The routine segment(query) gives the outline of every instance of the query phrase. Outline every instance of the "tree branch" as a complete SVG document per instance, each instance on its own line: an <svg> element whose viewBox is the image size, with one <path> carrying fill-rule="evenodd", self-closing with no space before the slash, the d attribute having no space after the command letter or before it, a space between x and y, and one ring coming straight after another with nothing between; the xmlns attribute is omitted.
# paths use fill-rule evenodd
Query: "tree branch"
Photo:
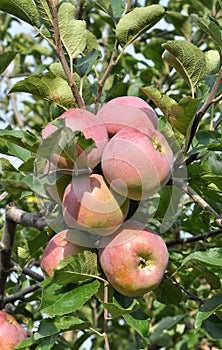
<svg viewBox="0 0 222 350"><path fill-rule="evenodd" d="M18 300L24 301L26 295L31 293L39 289L40 287L40 285L38 284L34 284L27 288L11 295L9 296L4 297L3 303L3 307L8 303L13 303Z"/></svg>
<svg viewBox="0 0 222 350"><path fill-rule="evenodd" d="M38 273L27 267L24 267L22 271L25 274L29 276L35 280L39 282L42 282L44 279L44 277Z"/></svg>
<svg viewBox="0 0 222 350"><path fill-rule="evenodd" d="M209 238L220 234L222 233L222 228L221 228L208 232L194 236L185 238L178 238L173 240L167 241L165 242L167 246L167 247L172 246L179 244L193 243L194 242L201 241L205 241Z"/></svg>
<svg viewBox="0 0 222 350"><path fill-rule="evenodd" d="M8 215L8 211L10 210L10 204L6 205L6 210L4 226L2 238L0 244L0 311L4 306L4 298L5 286L8 273L10 270L12 266L11 258L12 250L15 238L17 227L17 223L12 220L11 219Z"/></svg>
<svg viewBox="0 0 222 350"><path fill-rule="evenodd" d="M105 343L105 348L106 350L110 350L109 342L107 332L107 323L108 315L108 311L104 306L104 311L103 328L103 335ZM104 302L107 303L108 301L108 284L106 283L104 283Z"/></svg>
<svg viewBox="0 0 222 350"><path fill-rule="evenodd" d="M15 118L19 127L22 129L24 129L24 123L21 117L17 107L17 102L16 97L14 93L10 93L9 96L10 99L12 104L12 108L14 113ZM6 70L5 74L8 87L9 91L12 87L12 86L11 82L9 78L9 72Z"/></svg>
<svg viewBox="0 0 222 350"><path fill-rule="evenodd" d="M102 78L98 83L99 87L98 88L96 100L95 105L95 113L99 112L98 111L100 101L103 88L106 81L112 69L116 64L115 60L113 59L116 57L118 46L118 41L116 41L114 45L114 47L109 63L105 72Z"/></svg>
<svg viewBox="0 0 222 350"><path fill-rule="evenodd" d="M222 228L222 219L220 215L203 199L200 195L189 186L182 181L178 179L174 179L174 184L181 189L186 193L204 210L210 212L214 216L216 224L221 228Z"/></svg>
<svg viewBox="0 0 222 350"><path fill-rule="evenodd" d="M57 8L57 3L52 0L47 0L48 6L49 6L52 17L55 33L56 51L63 68L64 71L68 79L72 92L74 98L77 102L79 108L84 108L85 104L80 94L77 86L74 80L73 74L71 74L71 72L65 57L63 49L62 44L59 27L58 17Z"/></svg>
<svg viewBox="0 0 222 350"><path fill-rule="evenodd" d="M18 208L17 207L15 203L10 203L10 207L7 210L6 215L8 219L8 220L12 221L16 224L19 224L25 227L32 227L37 229L41 231L47 226L47 224L44 218L42 213L37 213L33 214L28 212L26 212Z"/></svg>

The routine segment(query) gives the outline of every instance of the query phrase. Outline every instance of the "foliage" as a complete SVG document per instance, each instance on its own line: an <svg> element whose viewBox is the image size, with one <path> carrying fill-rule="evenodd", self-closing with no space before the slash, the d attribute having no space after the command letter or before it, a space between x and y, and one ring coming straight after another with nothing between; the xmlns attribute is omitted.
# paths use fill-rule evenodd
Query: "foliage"
<svg viewBox="0 0 222 350"><path fill-rule="evenodd" d="M163 188L158 195L142 203L139 208L139 214L146 224L161 234L168 246L170 260L165 277L157 289L142 298L134 299L121 295L108 286L100 269L96 254L90 251L67 258L59 267L54 276L41 281L39 263L44 248L61 220L59 213L53 226L40 231L34 227L18 226L12 256L16 268L8 275L5 294L9 299L3 306L15 316L27 328L30 335L17 349L79 349L89 343L92 349L108 349L107 338L111 349L191 349L222 349L221 277L222 267L222 223L220 215L222 207L222 158L220 101L222 97L222 73L221 64L222 42L222 5L220 0L191 1L187 0L148 1L34 0L0 0L0 46L1 112L0 151L3 156L0 160L1 208L13 201L24 211L35 214L49 206L49 201L37 197L36 192L44 196L45 183L36 181L35 166L41 142L41 131L46 124L71 107L87 107L96 112L101 104L118 96L129 95L138 96L150 103L158 115L161 127L174 150L176 159L172 182ZM35 284L41 285L33 292L28 293ZM1 220L1 233L4 228L4 214ZM108 289L108 300L104 292Z"/></svg>

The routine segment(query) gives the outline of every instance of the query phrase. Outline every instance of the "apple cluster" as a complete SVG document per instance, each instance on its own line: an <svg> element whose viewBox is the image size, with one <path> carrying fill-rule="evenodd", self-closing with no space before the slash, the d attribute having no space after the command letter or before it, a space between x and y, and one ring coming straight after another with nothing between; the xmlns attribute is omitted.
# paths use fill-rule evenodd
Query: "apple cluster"
<svg viewBox="0 0 222 350"><path fill-rule="evenodd" d="M27 337L26 331L25 330L17 321L13 316L4 311L0 311L0 350L12 350Z"/></svg>
<svg viewBox="0 0 222 350"><path fill-rule="evenodd" d="M72 174L69 181L62 185L52 185L47 188L49 194L56 201L61 203L63 218L68 228L56 234L51 240L45 250L40 264L47 274L51 275L58 262L68 256L83 251L83 244L75 244L75 239L69 238L77 232L83 231L99 236L98 254L101 266L108 280L116 290L125 295L140 296L153 289L158 285L163 277L168 261L168 254L166 246L162 238L156 233L146 227L141 223L132 219L133 214L141 201L150 197L160 190L169 180L172 170L174 157L172 150L164 136L157 130L158 120L156 113L145 101L137 97L127 96L121 96L110 101L102 107L96 115L86 110L75 108L68 110L56 119L74 133L78 131L82 132L86 139L93 139L95 147L82 148L80 144L75 143L75 153L70 145L62 152L56 151L56 139L55 148L51 152L50 161L45 168L49 173L51 169ZM49 123L43 131L42 136L44 140L53 136L58 127L56 123Z"/></svg>

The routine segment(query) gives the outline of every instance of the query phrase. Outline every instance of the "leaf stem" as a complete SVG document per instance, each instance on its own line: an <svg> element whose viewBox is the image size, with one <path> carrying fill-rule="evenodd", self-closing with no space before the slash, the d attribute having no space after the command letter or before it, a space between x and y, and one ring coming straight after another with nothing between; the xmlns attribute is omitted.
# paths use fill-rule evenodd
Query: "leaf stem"
<svg viewBox="0 0 222 350"><path fill-rule="evenodd" d="M73 78L73 74L71 72L66 59L63 49L62 44L59 27L58 16L57 10L58 2L55 3L53 0L47 0L48 5L50 9L52 17L55 33L56 51L63 68L64 71L68 79L72 92L74 98L77 102L79 108L85 108L85 104L80 94L77 86Z"/></svg>

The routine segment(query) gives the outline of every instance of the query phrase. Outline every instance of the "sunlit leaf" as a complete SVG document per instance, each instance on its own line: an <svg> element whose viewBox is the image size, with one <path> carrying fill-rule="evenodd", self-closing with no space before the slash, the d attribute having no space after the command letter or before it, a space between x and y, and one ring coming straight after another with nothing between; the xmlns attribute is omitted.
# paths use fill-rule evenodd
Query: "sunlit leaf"
<svg viewBox="0 0 222 350"><path fill-rule="evenodd" d="M32 0L1 0L0 3L0 10L4 12L9 13L22 20L34 26L39 27L40 27L40 24L38 12Z"/></svg>
<svg viewBox="0 0 222 350"><path fill-rule="evenodd" d="M75 105L75 101L71 91L71 89L67 81L54 74L50 72L45 74L39 75L33 75L18 82L12 87L11 92L24 92L29 93L36 97L41 98L50 102L54 102L65 109L71 108Z"/></svg>
<svg viewBox="0 0 222 350"><path fill-rule="evenodd" d="M79 286L69 285L61 286L54 282L49 280L43 282L43 290L41 307L41 311L51 316L63 315L68 314L78 309L88 301L98 290L100 284L98 280L93 281Z"/></svg>
<svg viewBox="0 0 222 350"><path fill-rule="evenodd" d="M98 277L99 276L97 268L97 255L89 251L85 251L81 254L76 254L72 256L68 257L60 262L55 271L54 275L54 279L58 284L62 284L71 283L82 281L89 279Z"/></svg>
<svg viewBox="0 0 222 350"><path fill-rule="evenodd" d="M222 268L222 248L209 248L208 250L204 251L197 251L187 256L183 261L181 267L185 268L184 267L184 266L189 267L201 266L205 265L210 266L214 266L218 268Z"/></svg>
<svg viewBox="0 0 222 350"><path fill-rule="evenodd" d="M132 303L129 307L125 308L123 308L113 297L113 301L108 303L109 302L102 302L102 303L107 310L111 313L113 317L119 317L123 315L131 313L137 309L138 309L139 305L135 298Z"/></svg>
<svg viewBox="0 0 222 350"><path fill-rule="evenodd" d="M0 178L2 175L2 173L7 172L19 172L10 162L8 159L4 158L0 158Z"/></svg>
<svg viewBox="0 0 222 350"><path fill-rule="evenodd" d="M132 315L128 314L124 314L123 317L129 326L133 328L136 332L140 334L140 335L146 342L148 341L149 333L149 320L147 319L140 319L134 318Z"/></svg>
<svg viewBox="0 0 222 350"><path fill-rule="evenodd" d="M86 38L87 34L86 27L86 22L82 20L76 20L74 17L76 11L74 6L68 2L64 2L59 7L58 16L60 32L62 42L66 50L70 57L74 58L78 57L78 55L84 51L86 44Z"/></svg>
<svg viewBox="0 0 222 350"><path fill-rule="evenodd" d="M159 107L169 122L174 128L180 132L185 135L198 109L201 99L195 99L189 96L184 97L178 102L169 96L160 92L157 88L143 88L141 89L155 104L155 105Z"/></svg>
<svg viewBox="0 0 222 350"><path fill-rule="evenodd" d="M206 66L204 53L196 46L188 41L184 40L176 40L161 44L165 50L163 54L163 59L171 66L175 68L178 73L189 85L192 91L202 79L204 77L206 70Z"/></svg>
<svg viewBox="0 0 222 350"><path fill-rule="evenodd" d="M0 138L1 138L6 141L6 140L19 146L24 148L27 152L27 150L34 152L36 152L38 149L40 141L40 139L35 136L35 135L28 131L19 130L1 129L0 130Z"/></svg>
<svg viewBox="0 0 222 350"><path fill-rule="evenodd" d="M148 30L158 22L164 15L165 11L163 7L159 5L151 5L146 7L140 8L139 7L134 9L121 18L116 27L116 37L123 48L131 43L142 34Z"/></svg>
<svg viewBox="0 0 222 350"><path fill-rule="evenodd" d="M66 316L61 317L57 317L50 319L45 319L41 320L38 330L34 335L34 339L38 340L39 339L57 334L61 331L72 329L71 330L79 329L78 330L86 328L89 326L89 322L85 322L72 315L68 315Z"/></svg>
<svg viewBox="0 0 222 350"><path fill-rule="evenodd" d="M35 1L39 14L40 15L42 20L45 25L49 30L51 32L55 31L54 30L53 22L52 17L49 6L48 5L47 0L35 0Z"/></svg>
<svg viewBox="0 0 222 350"><path fill-rule="evenodd" d="M221 50L222 48L222 32L221 28L219 24L216 20L215 18L209 17L207 19L199 16L195 14L193 14L192 13L191 18L193 21L201 30L209 35L219 47Z"/></svg>
<svg viewBox="0 0 222 350"><path fill-rule="evenodd" d="M204 53L205 54L206 68L206 75L210 75L217 74L219 70L221 62L220 53L216 50L209 50Z"/></svg>

